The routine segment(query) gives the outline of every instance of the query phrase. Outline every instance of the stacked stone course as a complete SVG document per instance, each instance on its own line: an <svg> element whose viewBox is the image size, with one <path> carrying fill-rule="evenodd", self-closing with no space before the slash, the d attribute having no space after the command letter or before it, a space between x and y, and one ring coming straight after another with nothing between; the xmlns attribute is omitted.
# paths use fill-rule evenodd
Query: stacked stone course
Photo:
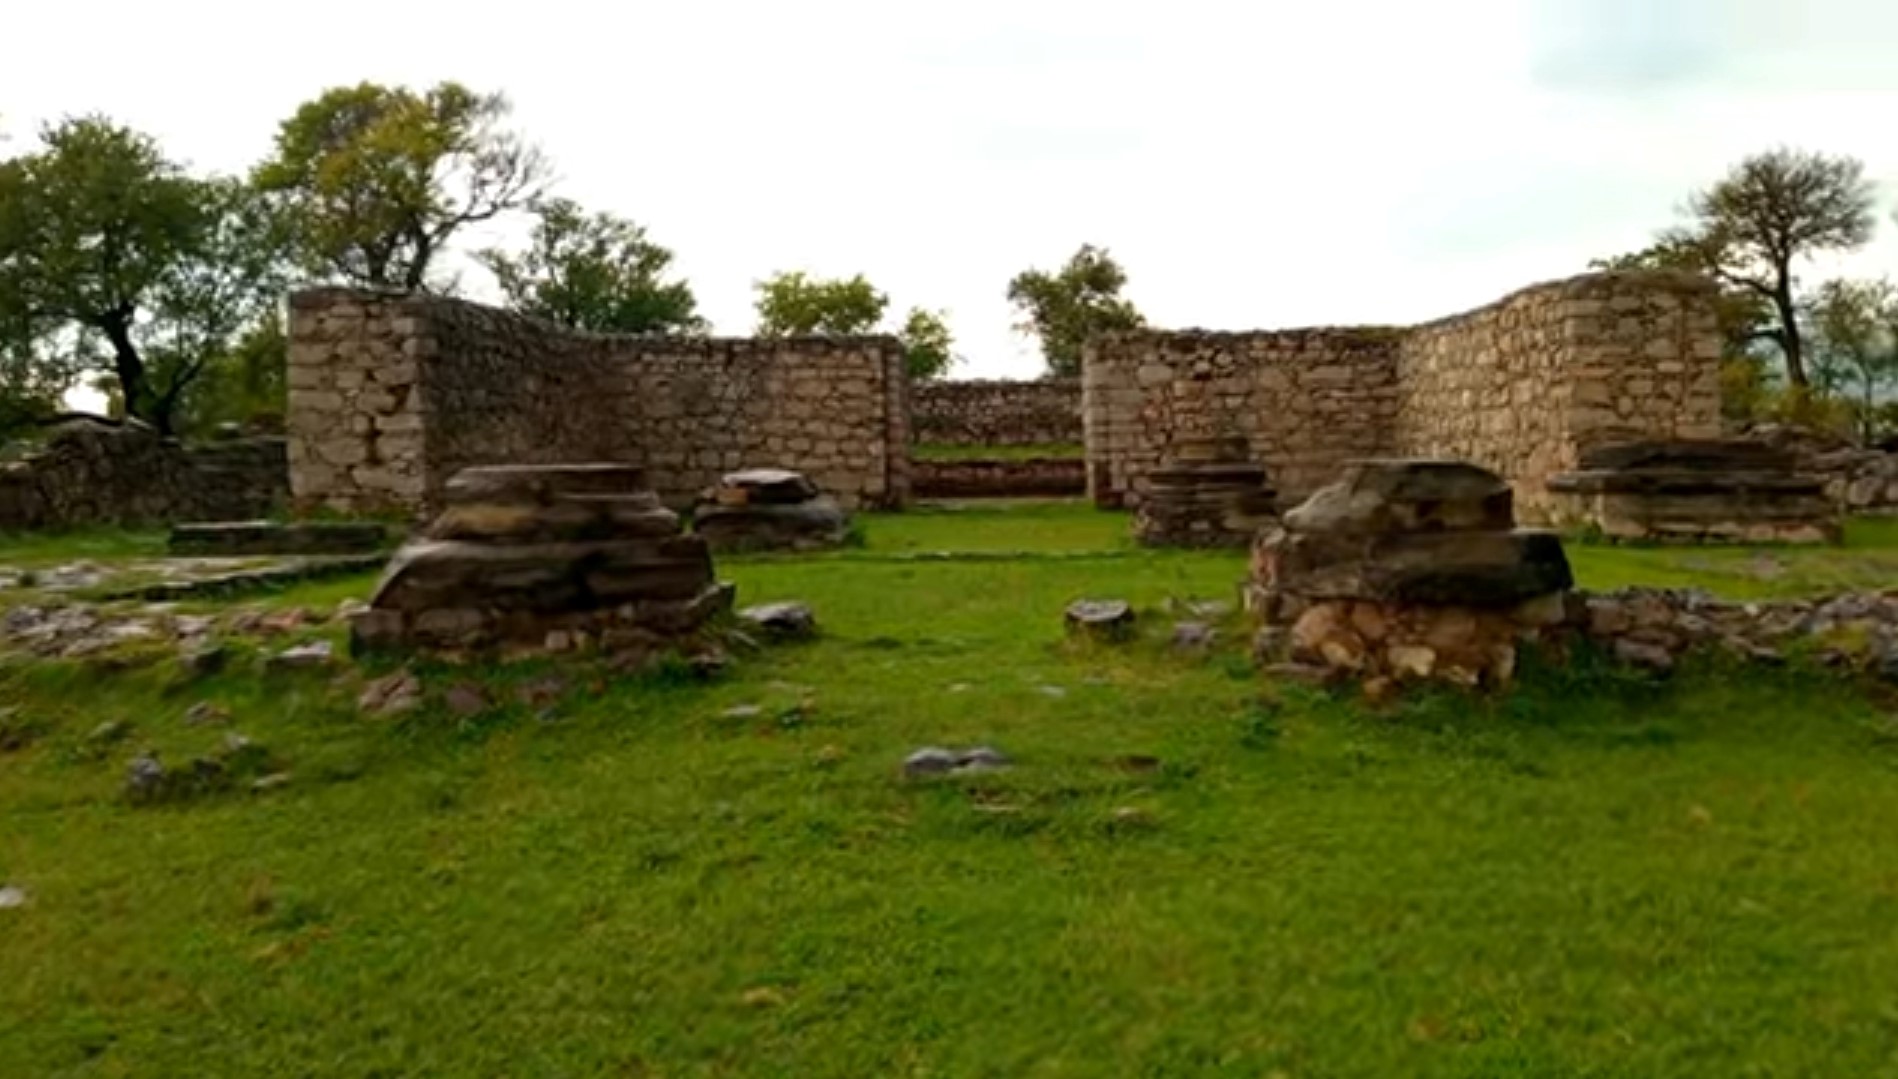
<svg viewBox="0 0 1898 1079"><path fill-rule="evenodd" d="M138 526L194 519L265 516L281 508L288 498L287 453L282 439L261 438L188 446L135 422L116 424L77 418L54 428L41 448L16 460L0 463L0 531L57 529L96 525Z"/></svg>

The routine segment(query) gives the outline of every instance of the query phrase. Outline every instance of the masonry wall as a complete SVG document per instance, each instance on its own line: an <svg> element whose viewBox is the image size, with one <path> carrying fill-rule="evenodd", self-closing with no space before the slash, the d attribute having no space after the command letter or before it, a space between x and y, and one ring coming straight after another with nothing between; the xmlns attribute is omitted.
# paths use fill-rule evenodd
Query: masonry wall
<svg viewBox="0 0 1898 1079"><path fill-rule="evenodd" d="M1548 475L1572 467L1582 445L1622 437L1709 437L1718 433L1718 335L1712 308L1712 285L1691 276L1660 273L1591 274L1528 288L1484 308L1416 327L1243 333L1135 331L1098 337L1085 351L1083 390L1090 494L1101 505L1137 504L1145 489L1145 473L1166 459L1179 439L1199 434L1244 434L1288 504L1331 480L1344 461L1372 455L1449 456L1474 461L1512 479L1524 520L1540 518Z"/></svg>
<svg viewBox="0 0 1898 1079"><path fill-rule="evenodd" d="M1390 453L1399 399L1396 371L1401 331L1376 327L1236 333L1144 330L1118 332L1091 341L1085 355L1083 385L1089 490L1097 505L1137 505L1146 490L1146 473L1170 459L1180 442L1203 437L1244 436L1280 491L1294 496L1322 485L1343 459Z"/></svg>
<svg viewBox="0 0 1898 1079"><path fill-rule="evenodd" d="M321 288L292 297L289 427L293 490L298 504L356 511L397 508L426 511L455 471L474 464L614 461L642 465L663 498L682 507L726 470L770 466L801 470L848 507L902 505L909 499L909 400L901 347L893 338L684 339L581 334L483 306L451 300Z"/></svg>
<svg viewBox="0 0 1898 1079"><path fill-rule="evenodd" d="M923 382L913 386L913 425L918 443L968 445L1032 445L1079 444L1083 438L1081 387L1078 378L1032 380L982 380Z"/></svg>
<svg viewBox="0 0 1898 1079"><path fill-rule="evenodd" d="M238 520L269 516L283 507L288 492L285 447L282 439L260 438L187 446L138 423L114 424L77 418L52 429L44 445L20 458L0 463L0 531L53 530L103 524L134 526L190 521Z"/></svg>
<svg viewBox="0 0 1898 1079"><path fill-rule="evenodd" d="M1519 514L1526 520L1542 520L1547 506L1546 479L1575 467L1581 446L1626 437L1717 437L1719 433L1719 335L1712 306L1712 286L1694 276L1658 273L1621 273L1586 276L1525 289L1490 306L1411 329L1404 339L1399 362L1400 399L1394 443L1407 455L1452 457L1475 462L1509 478L1515 488Z"/></svg>

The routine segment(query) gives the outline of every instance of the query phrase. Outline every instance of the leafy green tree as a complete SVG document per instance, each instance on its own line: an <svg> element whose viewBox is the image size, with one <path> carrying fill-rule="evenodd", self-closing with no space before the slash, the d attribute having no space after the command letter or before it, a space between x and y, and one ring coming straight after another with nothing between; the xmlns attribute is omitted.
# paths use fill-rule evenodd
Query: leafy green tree
<svg viewBox="0 0 1898 1079"><path fill-rule="evenodd" d="M905 347L907 372L913 381L926 381L940 378L958 361L953 350L953 336L942 313L912 307L898 335Z"/></svg>
<svg viewBox="0 0 1898 1079"><path fill-rule="evenodd" d="M672 252L648 240L644 230L631 222L607 213L586 214L572 200L552 199L536 207L537 220L527 250L516 256L494 248L481 252L478 258L495 276L513 309L588 332L702 334L709 326L697 312L696 299L686 282L663 280L673 260Z"/></svg>
<svg viewBox="0 0 1898 1079"><path fill-rule="evenodd" d="M1054 274L1032 269L1019 273L1008 285L1007 297L1022 316L1017 331L1038 337L1048 370L1055 375L1072 376L1080 372L1083 346L1091 335L1108 331L1137 328L1146 322L1132 303L1119 295L1128 278L1125 272L1106 250L1085 244Z"/></svg>
<svg viewBox="0 0 1898 1079"><path fill-rule="evenodd" d="M248 186L230 179L193 179L148 137L98 116L66 119L42 130L39 151L12 160L0 174L0 294L11 294L9 324L27 329L13 353L48 380L83 369L109 369L127 413L169 435L180 401L213 355L264 309L281 286L281 234L267 205Z"/></svg>
<svg viewBox="0 0 1898 1079"><path fill-rule="evenodd" d="M860 274L847 279L817 279L796 271L782 272L756 284L757 334L768 337L804 334L860 334L870 332L881 320L890 300Z"/></svg>
<svg viewBox="0 0 1898 1079"><path fill-rule="evenodd" d="M288 341L282 312L273 307L221 351L209 357L197 387L186 400L179 426L194 431L208 431L226 422L280 428L286 407Z"/></svg>
<svg viewBox="0 0 1898 1079"><path fill-rule="evenodd" d="M417 291L427 287L436 259L462 229L532 205L542 192L549 170L539 150L501 125L511 108L502 94L479 94L456 82L443 82L423 92L365 82L354 86L332 88L305 104L279 126L273 155L253 171L257 186L281 199L294 228L298 258L306 271L361 286Z"/></svg>
<svg viewBox="0 0 1898 1079"><path fill-rule="evenodd" d="M1776 344L1784 360L1788 382L1800 393L1810 384L1798 307L1797 264L1819 253L1855 249L1870 241L1875 225L1873 188L1859 160L1780 148L1744 159L1717 183L1690 196L1686 223L1663 232L1657 245L1670 257L1750 297L1768 313L1755 332Z"/></svg>
<svg viewBox="0 0 1898 1079"><path fill-rule="evenodd" d="M1886 279L1874 280L1830 280L1819 287L1805 305L1812 332L1812 373L1815 390L1848 398L1857 435L1865 443L1878 439L1880 410L1898 388L1898 287Z"/></svg>

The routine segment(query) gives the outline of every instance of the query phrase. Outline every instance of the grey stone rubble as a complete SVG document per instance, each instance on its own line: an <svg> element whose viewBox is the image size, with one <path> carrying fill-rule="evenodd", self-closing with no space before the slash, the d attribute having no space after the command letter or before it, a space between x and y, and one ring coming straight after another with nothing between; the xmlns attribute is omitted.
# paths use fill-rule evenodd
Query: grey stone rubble
<svg viewBox="0 0 1898 1079"><path fill-rule="evenodd" d="M1131 631L1136 617L1131 605L1125 601L1116 599L1081 599L1070 603L1065 612L1064 619L1069 632L1087 638L1108 640L1125 638Z"/></svg>
<svg viewBox="0 0 1898 1079"><path fill-rule="evenodd" d="M1609 539L1699 543L1837 543L1842 537L1842 517L1818 476L1798 473L1793 453L1756 440L1672 440L1610 442L1582 450L1579 470L1552 476L1548 482L1552 519L1559 527L1592 527Z"/></svg>
<svg viewBox="0 0 1898 1079"><path fill-rule="evenodd" d="M814 613L807 604L788 601L747 607L738 613L739 619L768 637L779 639L805 639L817 635L817 625Z"/></svg>
<svg viewBox="0 0 1898 1079"><path fill-rule="evenodd" d="M959 751L933 746L919 749L911 753L903 763L903 772L910 777L978 773L1002 769L1012 765L1011 759L994 747L978 746Z"/></svg>

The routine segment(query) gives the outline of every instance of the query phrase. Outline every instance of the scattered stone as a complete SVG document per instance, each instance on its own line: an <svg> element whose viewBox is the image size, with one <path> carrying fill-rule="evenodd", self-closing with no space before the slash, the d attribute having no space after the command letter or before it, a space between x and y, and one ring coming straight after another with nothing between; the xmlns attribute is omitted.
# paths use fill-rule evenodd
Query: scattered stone
<svg viewBox="0 0 1898 1079"><path fill-rule="evenodd" d="M997 749L987 746L978 746L962 752L956 755L956 770L963 772L983 772L1004 769L1012 764L1011 759Z"/></svg>
<svg viewBox="0 0 1898 1079"><path fill-rule="evenodd" d="M1055 699L1065 698L1069 692L1065 687L1049 684L1044 684L1037 687L1037 691L1043 695Z"/></svg>
<svg viewBox="0 0 1898 1079"><path fill-rule="evenodd" d="M1075 601L1066 608L1065 621L1070 634L1096 640L1122 640L1131 633L1135 618L1134 611L1126 601L1113 599L1101 600L1084 599Z"/></svg>
<svg viewBox="0 0 1898 1079"><path fill-rule="evenodd" d="M28 903L28 895L24 889L16 885L0 886L0 910L20 909Z"/></svg>
<svg viewBox="0 0 1898 1079"><path fill-rule="evenodd" d="M731 607L732 586L716 583L704 538L681 534L677 515L660 504L638 468L614 464L476 467L458 472L446 485L446 506L421 539L403 546L392 559L368 609L352 618L352 650L422 650L456 655L476 653L531 654L546 651L550 639L563 647L634 629L662 642L681 639Z"/></svg>
<svg viewBox="0 0 1898 1079"><path fill-rule="evenodd" d="M715 552L774 551L804 551L838 547L844 543L849 534L849 517L833 499L822 495L811 481L800 473L778 469L758 469L726 474L716 486L702 493L693 515L693 529Z"/></svg>
<svg viewBox="0 0 1898 1079"><path fill-rule="evenodd" d="M1265 468L1250 461L1251 449L1244 438L1199 438L1180 442L1167 464L1148 473L1149 488L1138 507L1133 524L1136 539L1142 546L1196 548L1245 547L1260 529L1274 522L1277 494L1268 483Z"/></svg>
<svg viewBox="0 0 1898 1079"><path fill-rule="evenodd" d="M312 622L309 613L305 608L298 607L266 613L258 620L257 629L268 635L282 635L292 633Z"/></svg>
<svg viewBox="0 0 1898 1079"><path fill-rule="evenodd" d="M817 631L815 615L808 605L797 602L779 602L745 608L739 612L739 618L768 637L782 640L805 639L815 636Z"/></svg>
<svg viewBox="0 0 1898 1079"><path fill-rule="evenodd" d="M904 761L903 768L906 775L915 776L946 774L956 768L959 762L958 756L952 751L938 747L925 747L911 753Z"/></svg>
<svg viewBox="0 0 1898 1079"><path fill-rule="evenodd" d="M751 704L732 706L721 713L722 718L738 720L751 719L762 716L764 710L761 705Z"/></svg>
<svg viewBox="0 0 1898 1079"><path fill-rule="evenodd" d="M333 658L333 645L327 640L315 640L286 649L268 658L266 665L268 670L281 671L315 669L328 666Z"/></svg>
<svg viewBox="0 0 1898 1079"><path fill-rule="evenodd" d="M490 702L486 692L480 685L469 682L462 682L450 687L444 695L444 703L451 713L461 718L470 718L480 714L489 708Z"/></svg>
<svg viewBox="0 0 1898 1079"><path fill-rule="evenodd" d="M1613 649L1616 658L1625 663L1662 673L1672 670L1675 661L1667 649L1656 644L1627 639L1621 639L1614 642Z"/></svg>
<svg viewBox="0 0 1898 1079"><path fill-rule="evenodd" d="M287 772L278 772L260 777L251 783L250 790L254 793L267 793L281 788L289 784L292 780L292 774Z"/></svg>

